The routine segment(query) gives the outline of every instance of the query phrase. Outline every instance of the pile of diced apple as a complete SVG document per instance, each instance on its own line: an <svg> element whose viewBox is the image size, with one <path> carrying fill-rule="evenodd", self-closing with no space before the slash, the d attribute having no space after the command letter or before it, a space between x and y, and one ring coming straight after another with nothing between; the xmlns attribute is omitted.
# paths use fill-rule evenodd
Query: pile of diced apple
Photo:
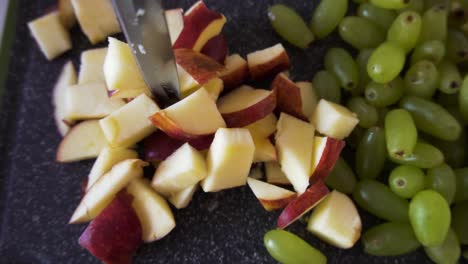
<svg viewBox="0 0 468 264"><path fill-rule="evenodd" d="M176 225L168 202L178 209L188 206L196 191L213 192L248 185L260 203L267 211L283 209L277 223L279 228L284 228L317 206L308 228L323 239L339 247L352 247L360 233L360 218L351 200L345 195L329 191L323 181L331 171L344 146L343 139L349 135L358 122L356 115L340 105L317 98L310 82L293 82L285 72L292 66L283 45L279 44L248 54L246 60L237 54L229 55L226 40L221 32L226 20L225 16L208 8L201 0L184 13L180 8L165 11L176 60L183 99L161 110L145 83L129 46L124 42L109 37L109 47L83 51L78 77L71 61L66 64L54 88L53 101L58 131L64 136L58 148L56 161L68 162L97 158L88 176L84 196L70 219L70 223L92 222L80 238L80 244L104 262L127 261L141 242L151 242L166 236ZM78 20L91 40L98 40L101 33L90 30L90 21L86 21L87 1L71 0ZM249 80L257 81L272 78L270 89L260 89L243 84ZM155 172L151 180L145 179L143 171L144 166L155 166ZM343 214L354 220L350 225L340 223ZM139 158L136 149L139 144L143 149L144 157Z"/></svg>

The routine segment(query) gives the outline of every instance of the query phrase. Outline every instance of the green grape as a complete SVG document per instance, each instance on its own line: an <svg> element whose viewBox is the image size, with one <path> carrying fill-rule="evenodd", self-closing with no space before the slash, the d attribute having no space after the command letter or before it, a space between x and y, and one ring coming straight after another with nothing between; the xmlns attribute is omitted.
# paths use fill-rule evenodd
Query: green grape
<svg viewBox="0 0 468 264"><path fill-rule="evenodd" d="M397 76L397 78L388 83L382 84L374 82L370 82L366 87L365 92L365 97L368 102L372 105L379 107L384 107L389 106L398 102L403 95L404 91L404 84L401 78Z"/></svg>
<svg viewBox="0 0 468 264"><path fill-rule="evenodd" d="M357 13L357 15L361 17L366 18L372 21L383 29L386 30L390 27L396 17L396 15L395 11L378 7L370 3L362 3L359 7Z"/></svg>
<svg viewBox="0 0 468 264"><path fill-rule="evenodd" d="M410 0L408 4L405 8L397 10L400 12L411 11L412 11L416 12L421 13L424 11L424 0Z"/></svg>
<svg viewBox="0 0 468 264"><path fill-rule="evenodd" d="M408 222L408 202L404 199L397 196L385 185L375 180L366 179L358 183L353 194L353 198L360 207L377 217L390 221L397 222Z"/></svg>
<svg viewBox="0 0 468 264"><path fill-rule="evenodd" d="M468 200L468 168L461 168L459 169L455 169L454 171L456 178L456 191L455 196L454 198L455 202L466 201Z"/></svg>
<svg viewBox="0 0 468 264"><path fill-rule="evenodd" d="M406 73L404 80L404 86L406 94L425 98L429 98L433 96L437 89L439 82L439 75L438 71L436 67L432 62L426 60L422 60L410 67L410 68Z"/></svg>
<svg viewBox="0 0 468 264"><path fill-rule="evenodd" d="M373 49L361 49L356 59L356 64L358 68L359 74L359 84L358 89L356 89L359 94L362 93L362 92L368 83L371 82L371 78L369 76L367 72L367 64L369 59L373 52Z"/></svg>
<svg viewBox="0 0 468 264"><path fill-rule="evenodd" d="M298 47L303 49L307 48L314 39L313 34L299 14L291 8L281 4L277 4L272 6L268 10L268 16L272 25L274 29L280 36L291 44Z"/></svg>
<svg viewBox="0 0 468 264"><path fill-rule="evenodd" d="M468 58L468 39L463 32L454 29L450 29L448 32L446 45L447 43L447 58L451 61L455 63L459 63L467 60Z"/></svg>
<svg viewBox="0 0 468 264"><path fill-rule="evenodd" d="M446 51L445 45L442 41L438 40L430 40L421 43L416 46L411 56L411 63L412 65L420 61L425 60L431 61L432 63L437 64L444 58Z"/></svg>
<svg viewBox="0 0 468 264"><path fill-rule="evenodd" d="M403 198L412 198L415 194L424 189L425 185L425 176L423 171L417 167L405 165L401 165L392 170L390 174L389 180L389 185L392 191L397 195Z"/></svg>
<svg viewBox="0 0 468 264"><path fill-rule="evenodd" d="M447 141L439 139L432 137L429 141L442 152L445 158L445 162L449 165L454 168L459 168L463 167L466 163L467 159L467 155L466 148L468 142L467 137L467 133L463 129L458 139L454 141Z"/></svg>
<svg viewBox="0 0 468 264"><path fill-rule="evenodd" d="M348 0L321 0L319 4L313 13L310 23L310 27L313 33L319 38L323 38L333 32L340 22L344 17L348 8Z"/></svg>
<svg viewBox="0 0 468 264"><path fill-rule="evenodd" d="M367 254L378 256L395 256L409 253L417 249L420 245L419 241L416 238L410 224L406 223L389 222L375 226L365 232L362 236L361 240L363 244L364 250Z"/></svg>
<svg viewBox="0 0 468 264"><path fill-rule="evenodd" d="M315 90L319 98L323 99L337 103L340 103L341 99L341 91L339 82L335 76L326 70L323 70L316 73L313 79L312 83Z"/></svg>
<svg viewBox="0 0 468 264"><path fill-rule="evenodd" d="M415 146L412 154L402 157L395 158L393 157L389 157L392 161L398 164L415 166L419 168L425 169L434 167L443 163L444 159L443 153L438 149L432 145L421 141L418 141Z"/></svg>
<svg viewBox="0 0 468 264"><path fill-rule="evenodd" d="M354 173L345 160L340 157L337 161L335 165L329 175L325 178L324 183L329 187L346 194L352 194L355 188L356 184L356 177Z"/></svg>
<svg viewBox="0 0 468 264"><path fill-rule="evenodd" d="M355 166L357 174L361 179L373 179L377 178L382 171L384 167L386 158L386 150L385 137L383 129L378 127L372 127L367 130L357 148Z"/></svg>
<svg viewBox="0 0 468 264"><path fill-rule="evenodd" d="M420 15L416 12L411 11L407 11L400 14L394 21L388 31L387 36L387 40L393 42L397 44L404 49L407 53L413 49L416 46L421 29L422 23Z"/></svg>
<svg viewBox="0 0 468 264"><path fill-rule="evenodd" d="M381 44L385 40L385 36L381 28L370 20L363 18L355 16L349 16L344 18L341 22L339 26L339 33L341 37L344 41L348 43L352 46L357 49L374 48Z"/></svg>
<svg viewBox="0 0 468 264"><path fill-rule="evenodd" d="M326 257L318 250L313 247L299 237L289 232L282 230L276 229L278 230L272 230L267 232L264 237L264 242L265 246L272 257L279 262L284 263L298 263L296 264L305 263L315 263L319 264L321 263L325 264L327 261Z"/></svg>
<svg viewBox="0 0 468 264"><path fill-rule="evenodd" d="M426 188L428 188L436 191L443 196L446 200L448 204L451 204L454 198L456 190L456 177L454 172L451 167L446 164L441 164L441 165L431 168L427 171L426 184Z"/></svg>
<svg viewBox="0 0 468 264"><path fill-rule="evenodd" d="M407 6L408 2L408 0L370 0L370 2L376 6L387 9L399 9L404 8Z"/></svg>
<svg viewBox="0 0 468 264"><path fill-rule="evenodd" d="M459 109L466 123L467 121L468 123L468 74L464 79L459 94L458 102L459 106Z"/></svg>
<svg viewBox="0 0 468 264"><path fill-rule="evenodd" d="M447 60L444 60L438 64L439 77L440 79L439 86L439 90L444 93L451 94L457 93L460 89L462 85L462 78L460 73L456 65L451 62Z"/></svg>
<svg viewBox="0 0 468 264"><path fill-rule="evenodd" d="M455 233L452 229L449 229L445 239L441 245L429 247L424 247L425 252L430 259L436 263L450 263L454 264L458 263L458 261L461 255L461 249L459 241Z"/></svg>
<svg viewBox="0 0 468 264"><path fill-rule="evenodd" d="M400 106L410 112L415 124L418 129L435 137L449 141L455 140L460 136L461 130L461 126L458 122L449 112L439 105L431 101L413 96L404 96L400 102Z"/></svg>
<svg viewBox="0 0 468 264"><path fill-rule="evenodd" d="M387 150L390 157L400 159L409 156L412 154L416 144L418 136L416 127L410 113L403 109L396 109L388 112L385 118L385 131Z"/></svg>
<svg viewBox="0 0 468 264"><path fill-rule="evenodd" d="M330 48L325 55L325 67L329 72L333 73L335 77L339 80L341 87L351 92L355 91L358 86L359 82L359 74L357 66L354 60L349 53L345 50L341 48Z"/></svg>
<svg viewBox="0 0 468 264"><path fill-rule="evenodd" d="M427 247L433 246L437 246L443 243L444 240L450 227L451 215L449 206L445 199L438 193L432 190L425 190L416 194L411 201L409 207L409 218L417 239L423 245Z"/></svg>
<svg viewBox="0 0 468 264"><path fill-rule="evenodd" d="M398 76L403 68L405 61L405 54L404 50L400 47L390 42L384 42L374 51L369 59L367 67L367 71L372 80L378 83L386 83L392 80Z"/></svg>
<svg viewBox="0 0 468 264"><path fill-rule="evenodd" d="M447 9L445 5L439 4L432 7L425 12L422 18L422 26L421 31L418 42L421 43L431 40L437 40L445 42L447 35L447 20L448 14Z"/></svg>
<svg viewBox="0 0 468 264"><path fill-rule="evenodd" d="M458 203L454 205L451 212L452 214L452 227L458 238L461 244L468 245L468 201L463 201L465 202Z"/></svg>
<svg viewBox="0 0 468 264"><path fill-rule="evenodd" d="M361 97L353 97L348 101L347 106L347 108L351 110L352 112L356 113L359 120L359 124L361 127L368 128L373 126L377 123L378 119L378 114L377 109L373 106L367 103L365 99Z"/></svg>

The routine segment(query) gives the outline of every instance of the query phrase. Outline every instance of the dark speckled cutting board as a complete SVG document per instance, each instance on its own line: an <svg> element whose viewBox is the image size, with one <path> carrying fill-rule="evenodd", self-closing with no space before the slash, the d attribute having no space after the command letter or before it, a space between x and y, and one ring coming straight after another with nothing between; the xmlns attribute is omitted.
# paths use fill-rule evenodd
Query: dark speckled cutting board
<svg viewBox="0 0 468 264"><path fill-rule="evenodd" d="M61 68L67 60L72 60L78 68L80 52L92 47L77 26L72 30L74 49L50 63L46 60L29 34L26 23L44 13L47 8L54 4L55 0L19 0L16 34L11 54L11 59L0 119L0 263L100 263L78 245L77 240L86 225L67 225L69 218L79 201L80 185L92 165L92 161L69 164L54 163L55 154L60 138L53 121L51 101L52 87ZM134 259L134 263L275 263L263 246L263 234L274 227L278 213L265 212L248 188L243 187L216 193L197 193L188 208L174 212L177 226L171 234L160 241L140 247ZM224 32L229 40L230 51L245 55L249 52L270 46L280 41L270 26L266 14L267 7L277 1L255 0L232 1L206 0L208 6L225 14L228 19ZM409 255L396 258L377 258L363 254L361 243L349 250L338 250L321 242L305 230L305 224L297 222L288 229L299 235L326 254L330 263L430 263L421 250ZM342 44L334 36L315 43L306 52L286 45L294 66L291 73L295 80L310 80L315 72L322 68L323 56L327 48ZM318 1L284 1L297 10L308 20ZM193 1L166 1L169 7L189 7ZM365 229L379 221L363 213L363 220Z"/></svg>

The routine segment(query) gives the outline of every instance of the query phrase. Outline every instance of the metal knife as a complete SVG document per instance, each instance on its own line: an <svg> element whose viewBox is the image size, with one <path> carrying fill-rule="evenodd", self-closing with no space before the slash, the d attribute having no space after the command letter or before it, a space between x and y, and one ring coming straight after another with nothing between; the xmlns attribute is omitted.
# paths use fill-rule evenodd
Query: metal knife
<svg viewBox="0 0 468 264"><path fill-rule="evenodd" d="M128 43L132 50L135 58L139 66L144 79L159 104L163 106L167 106L172 104L179 100L180 95L178 75L168 29L161 0L112 0L113 6Z"/></svg>

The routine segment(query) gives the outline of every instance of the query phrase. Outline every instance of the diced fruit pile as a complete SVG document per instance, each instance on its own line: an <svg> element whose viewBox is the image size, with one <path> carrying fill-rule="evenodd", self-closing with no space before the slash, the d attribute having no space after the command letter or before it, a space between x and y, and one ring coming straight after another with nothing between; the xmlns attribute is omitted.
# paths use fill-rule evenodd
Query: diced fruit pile
<svg viewBox="0 0 468 264"><path fill-rule="evenodd" d="M361 236L361 219L354 202L370 213L388 222L367 230L362 237L365 253L381 256L397 255L410 252L422 245L430 258L439 263L455 263L461 255L460 243L467 244L468 203L468 172L466 154L466 125L468 121L468 80L462 81L463 64L468 60L468 40L465 33L468 23L468 5L454 1L450 6L424 1L373 0L358 7L358 16L346 17L348 0L322 0L314 12L309 27L294 10L283 5L274 5L267 11L273 27L287 42L305 49L317 38L324 38L337 28L342 39L360 51L355 59L343 48L330 48L325 55L325 70L319 71L311 82L291 80L287 73L292 61L281 43L242 56L228 53L227 39L221 33L227 18L199 1L184 13L182 9L166 10L165 14L177 64L182 100L161 110L143 79L129 45L110 36L108 48L94 49L83 52L78 77L71 62L65 65L54 89L53 100L58 131L64 136L57 151L57 162L70 162L97 158L84 185L84 194L69 223L90 223L79 240L80 245L105 263L129 263L138 245L161 239L176 226L169 203L178 209L188 206L199 185L204 192L213 192L248 185L266 211L283 209L276 224L279 229L268 232L264 239L266 248L274 258L283 263L326 263L326 257L295 235L282 230L314 209L308 218L307 230L330 245L345 249L353 247ZM121 31L109 1L59 0L58 9L30 23L31 32L48 60L72 47L67 31L77 20L92 44ZM355 171L361 181L357 183L353 170L340 155L346 141L350 144ZM249 81L272 81L268 90L245 85ZM145 166L153 166L155 171L150 180L142 173ZM137 147L142 148L143 156L138 156Z"/></svg>

